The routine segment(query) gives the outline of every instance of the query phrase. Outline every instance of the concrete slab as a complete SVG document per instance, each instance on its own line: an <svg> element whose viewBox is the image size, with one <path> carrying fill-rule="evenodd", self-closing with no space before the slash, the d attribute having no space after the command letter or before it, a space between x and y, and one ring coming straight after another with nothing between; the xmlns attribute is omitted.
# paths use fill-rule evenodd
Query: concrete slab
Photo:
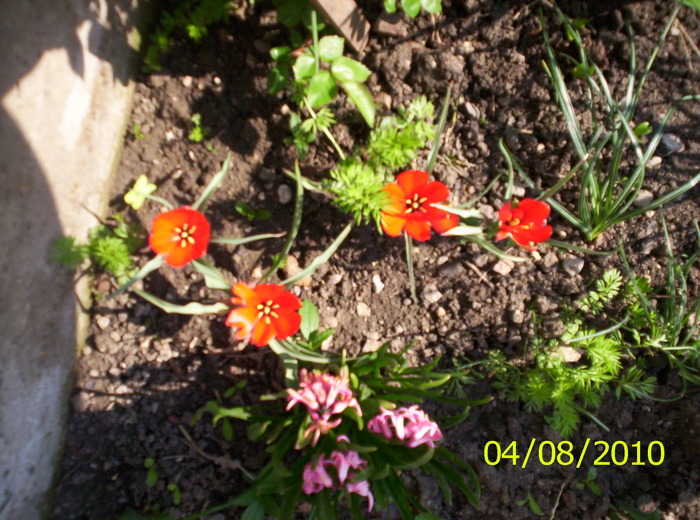
<svg viewBox="0 0 700 520"><path fill-rule="evenodd" d="M29 520L42 518L49 506L49 495L59 454L76 350L76 312L72 275L48 259L50 243L63 233L82 237L96 221L89 211L101 214L105 207L105 193L121 144L133 89L128 79L134 52L128 43L139 8L138 0L26 0L0 2L0 50L3 66L0 75L0 239L0 335L0 520Z"/></svg>

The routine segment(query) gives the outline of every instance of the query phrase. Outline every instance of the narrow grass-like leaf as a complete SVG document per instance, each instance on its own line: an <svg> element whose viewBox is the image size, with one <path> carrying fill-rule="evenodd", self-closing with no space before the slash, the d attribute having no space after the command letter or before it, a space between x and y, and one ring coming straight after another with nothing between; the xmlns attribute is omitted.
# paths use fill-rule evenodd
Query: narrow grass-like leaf
<svg viewBox="0 0 700 520"><path fill-rule="evenodd" d="M298 273L288 278L281 282L282 285L289 286L296 282L313 274L319 266L328 261L345 239L352 229L354 225L354 222L349 222L346 226L325 251L315 258L309 266Z"/></svg>
<svg viewBox="0 0 700 520"><path fill-rule="evenodd" d="M123 292L136 282L146 277L150 273L156 270L164 264L164 256L158 255L146 263L135 276L119 287L115 292L109 296L113 298Z"/></svg>
<svg viewBox="0 0 700 520"><path fill-rule="evenodd" d="M210 239L210 243L220 244L225 245L240 245L260 240L283 237L286 233L284 231L279 233L271 233L254 235L243 237L237 238L217 237Z"/></svg>
<svg viewBox="0 0 700 520"><path fill-rule="evenodd" d="M210 314L208 313L220 314L230 310L229 306L224 303L220 302L213 304L202 304L195 301L185 305L179 305L170 303L155 296L145 291L134 289L134 292L157 307L168 313L172 313L189 315Z"/></svg>
<svg viewBox="0 0 700 520"><path fill-rule="evenodd" d="M232 287L230 283L226 281L225 277L223 275L216 267L202 259L199 259L192 262L192 267L198 272L204 276L206 286L211 289L217 289L230 291Z"/></svg>
<svg viewBox="0 0 700 520"><path fill-rule="evenodd" d="M436 131L436 135L433 141L433 144L426 165L426 171L430 174L432 174L441 144L441 141L445 126L449 110L451 95L451 91L452 85L450 84L447 89L443 103Z"/></svg>
<svg viewBox="0 0 700 520"><path fill-rule="evenodd" d="M229 153L220 171L216 174L214 176L196 202L192 206L192 208L199 211L203 211L204 207L210 198L221 183L227 174L230 166L231 158L231 154Z"/></svg>
<svg viewBox="0 0 700 520"><path fill-rule="evenodd" d="M261 279L262 282L278 269L287 258L300 227L302 217L304 188L298 162L295 162L295 167L296 195L294 211L291 227L286 241L281 250L273 259L273 263L269 270L265 273Z"/></svg>

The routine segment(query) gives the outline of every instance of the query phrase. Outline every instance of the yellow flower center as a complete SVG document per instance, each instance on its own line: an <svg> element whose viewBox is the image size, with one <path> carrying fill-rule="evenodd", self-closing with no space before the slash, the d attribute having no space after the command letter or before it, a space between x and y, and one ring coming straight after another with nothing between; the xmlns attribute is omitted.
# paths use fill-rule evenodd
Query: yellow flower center
<svg viewBox="0 0 700 520"><path fill-rule="evenodd" d="M405 213L409 214L416 211L420 211L424 213L427 211L421 205L427 201L426 197L419 198L419 194L415 194L412 199L408 198L405 201L406 206Z"/></svg>
<svg viewBox="0 0 700 520"><path fill-rule="evenodd" d="M197 227L193 225L191 227L186 223L179 227L174 228L175 234L172 239L174 241L179 241L181 247L185 248L188 244L193 245L195 242L194 236L193 236L196 231Z"/></svg>
<svg viewBox="0 0 700 520"><path fill-rule="evenodd" d="M258 304L256 308L258 311L258 319L263 319L268 326L271 322L270 315L274 318L279 318L279 314L274 311L281 306L278 304L274 304L272 300L268 300L263 304Z"/></svg>

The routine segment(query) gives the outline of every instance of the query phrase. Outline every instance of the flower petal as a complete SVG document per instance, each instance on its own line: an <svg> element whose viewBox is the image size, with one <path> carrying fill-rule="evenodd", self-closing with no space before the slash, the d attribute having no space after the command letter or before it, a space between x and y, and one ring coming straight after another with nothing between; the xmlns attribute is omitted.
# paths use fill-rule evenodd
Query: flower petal
<svg viewBox="0 0 700 520"><path fill-rule="evenodd" d="M459 222L459 218L455 215L439 209L431 207L428 207L425 214L426 218L432 227L436 232L441 234L457 226Z"/></svg>
<svg viewBox="0 0 700 520"><path fill-rule="evenodd" d="M285 291L284 286L277 284L259 284L253 288L253 290L261 303L272 300L273 302L280 295Z"/></svg>
<svg viewBox="0 0 700 520"><path fill-rule="evenodd" d="M550 214L550 207L548 203L530 198L526 198L521 201L518 206L524 213L522 221L525 223L532 223L546 220Z"/></svg>
<svg viewBox="0 0 700 520"><path fill-rule="evenodd" d="M260 347L268 345L271 339L275 338L275 329L271 322L268 324L265 318L261 318L253 330L250 341L253 345Z"/></svg>
<svg viewBox="0 0 700 520"><path fill-rule="evenodd" d="M442 182L436 181L432 181L421 187L417 191L420 198L427 198L426 204L434 203L438 203L448 198L449 194L449 189Z"/></svg>
<svg viewBox="0 0 700 520"><path fill-rule="evenodd" d="M234 305L241 305L255 307L261 302L255 290L243 282L237 282L232 289L233 294L237 297L232 298L231 301Z"/></svg>
<svg viewBox="0 0 700 520"><path fill-rule="evenodd" d="M258 311L253 307L242 307L234 309L229 313L225 322L227 326L239 329L234 337L238 340L244 340L250 335L251 331L258 321Z"/></svg>
<svg viewBox="0 0 700 520"><path fill-rule="evenodd" d="M397 184L403 189L404 193L407 198L412 198L419 188L428 183L429 175L427 172L419 170L407 170L398 175L396 179Z"/></svg>
<svg viewBox="0 0 700 520"><path fill-rule="evenodd" d="M389 214L382 212L380 219L382 230L388 235L394 237L399 236L402 232L405 226L407 221L405 218Z"/></svg>
<svg viewBox="0 0 700 520"><path fill-rule="evenodd" d="M500 222L503 223L509 221L512 216L511 203L510 201L505 204L499 209L498 217Z"/></svg>
<svg viewBox="0 0 700 520"><path fill-rule="evenodd" d="M275 332L275 337L278 339L284 339L296 333L300 329L301 318L299 313L287 308L281 308L276 311L279 317L277 318L272 318L272 322Z"/></svg>
<svg viewBox="0 0 700 520"><path fill-rule="evenodd" d="M431 235L430 225L426 220L420 219L410 219L405 221L405 230L408 235L419 241L423 242L429 240Z"/></svg>
<svg viewBox="0 0 700 520"><path fill-rule="evenodd" d="M285 290L280 294L273 299L273 303L279 305L282 309L297 310L302 307L302 302L297 296L290 292Z"/></svg>

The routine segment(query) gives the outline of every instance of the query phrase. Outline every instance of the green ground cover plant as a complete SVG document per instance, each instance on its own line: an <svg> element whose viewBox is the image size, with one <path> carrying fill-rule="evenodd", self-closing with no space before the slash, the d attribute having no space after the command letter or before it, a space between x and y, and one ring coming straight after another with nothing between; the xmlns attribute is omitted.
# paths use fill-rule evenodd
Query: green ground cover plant
<svg viewBox="0 0 700 520"><path fill-rule="evenodd" d="M547 201L564 219L583 233L587 240L592 240L612 226L670 202L694 187L700 180L700 174L672 190L639 207L632 207L644 183L646 167L656 151L666 126L681 102L700 100L699 95L688 95L675 102L666 112L662 120L653 126L647 121L634 123L646 78L678 13L677 7L670 16L652 53L648 58L643 70L638 71L634 36L628 23L630 47L630 68L625 96L619 101L615 99L604 73L591 58L583 43L584 23L569 18L555 6L554 9L562 29L568 40L573 43L578 55L556 54L543 15L541 19L547 58L544 68L552 83L556 101L562 111L570 138L580 161L558 182L541 193L540 198ZM576 206L573 210L556 200L554 195L575 176L580 180ZM565 78L569 70L585 93L587 104L584 116L576 112ZM539 189L505 145L501 143L501 148L508 162L532 189ZM589 116L591 121L591 128L584 128L581 122Z"/></svg>

